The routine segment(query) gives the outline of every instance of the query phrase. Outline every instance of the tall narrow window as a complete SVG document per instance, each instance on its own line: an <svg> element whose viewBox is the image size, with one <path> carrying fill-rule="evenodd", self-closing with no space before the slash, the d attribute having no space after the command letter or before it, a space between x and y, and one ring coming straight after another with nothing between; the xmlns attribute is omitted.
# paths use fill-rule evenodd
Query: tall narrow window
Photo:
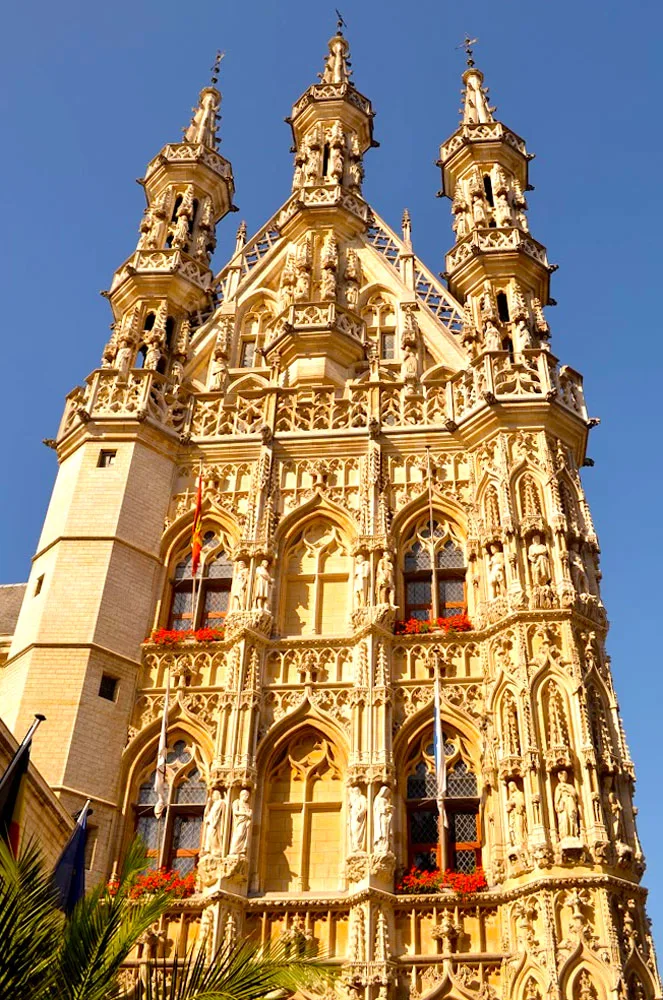
<svg viewBox="0 0 663 1000"><path fill-rule="evenodd" d="M325 143L323 149L323 160L322 173L325 178L328 172L330 156L330 148L329 143Z"/></svg>
<svg viewBox="0 0 663 1000"><path fill-rule="evenodd" d="M252 368L255 364L255 353L256 347L255 340L245 340L242 345L242 348L240 360L240 367L245 368Z"/></svg>
<svg viewBox="0 0 663 1000"><path fill-rule="evenodd" d="M396 359L396 318L394 307L380 295L376 295L370 300L362 314L366 327L366 331L369 342L373 344L382 360L389 361Z"/></svg>
<svg viewBox="0 0 663 1000"><path fill-rule="evenodd" d="M169 628L182 631L200 628L221 627L228 609L233 570L233 564L222 550L217 550L218 540L213 532L207 532L203 539L203 559L202 578L196 580L194 608L194 590L192 574L192 561L190 552L176 565L172 588L172 595Z"/></svg>
<svg viewBox="0 0 663 1000"><path fill-rule="evenodd" d="M139 789L138 802L135 807L136 823L136 833L140 835L145 843L149 866L153 868L164 867L177 870L181 875L192 871L196 865L200 844L203 814L207 792L205 781L193 763L191 753L184 740L178 740L167 753L167 763L173 776L167 809L158 821L154 814L156 795L154 788L155 771L148 774Z"/></svg>
<svg viewBox="0 0 663 1000"><path fill-rule="evenodd" d="M487 201L490 206L494 206L494 199L493 194L492 183L491 179L489 175L484 175L483 179L484 189Z"/></svg>
<svg viewBox="0 0 663 1000"><path fill-rule="evenodd" d="M496 299L498 311L498 315L501 322L510 322L510 315L508 301L505 291L501 291L496 294Z"/></svg>
<svg viewBox="0 0 663 1000"><path fill-rule="evenodd" d="M443 735L447 770L447 792L444 803L448 826L439 825L434 758L434 748L429 733L413 748L408 769L406 796L408 839L408 864L423 870L433 870L441 867L446 854L446 867L458 872L471 873L481 864L479 802L477 778L466 761L459 737L445 731ZM442 848L440 833L445 838L445 852Z"/></svg>
<svg viewBox="0 0 663 1000"><path fill-rule="evenodd" d="M413 618L426 620L452 616L460 613L466 609L465 564L463 552L458 540L451 533L450 524L434 519L432 542L428 518L419 521L406 545L403 566L405 619ZM431 549L435 557L435 575L432 570ZM433 576L437 586L435 591L433 584Z"/></svg>
<svg viewBox="0 0 663 1000"><path fill-rule="evenodd" d="M339 529L326 519L316 518L299 533L288 552L285 562L286 587L283 614L283 631L288 635L317 634L339 634L345 631L349 605L349 581L350 561L346 543Z"/></svg>

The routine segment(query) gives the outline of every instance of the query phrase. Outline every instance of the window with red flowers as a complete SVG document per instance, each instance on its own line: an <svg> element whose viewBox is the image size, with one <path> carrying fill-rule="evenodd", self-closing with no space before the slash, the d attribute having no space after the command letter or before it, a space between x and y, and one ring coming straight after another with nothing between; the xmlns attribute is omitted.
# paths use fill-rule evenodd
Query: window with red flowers
<svg viewBox="0 0 663 1000"><path fill-rule="evenodd" d="M220 546L219 540L214 532L209 531L204 534L200 568L194 585L192 573L192 559L190 551L177 563L172 582L172 593L168 628L183 631L205 628L220 628L228 610L233 571L233 564Z"/></svg>
<svg viewBox="0 0 663 1000"><path fill-rule="evenodd" d="M444 803L448 826L439 823L433 744L430 732L413 748L407 772L406 795L408 842L408 866L430 871L445 867L453 871L469 874L481 866L481 852L478 780L465 758L459 736L445 731L444 738L447 778L447 790ZM441 850L440 833L444 837L446 858Z"/></svg>
<svg viewBox="0 0 663 1000"><path fill-rule="evenodd" d="M404 616L406 620L413 618L426 621L437 618L454 616L466 611L465 560L461 545L450 524L440 519L434 519L432 539L428 517L420 520L406 543L403 562ZM434 556L435 573L433 571L432 552Z"/></svg>
<svg viewBox="0 0 663 1000"><path fill-rule="evenodd" d="M145 843L150 867L155 869L164 867L184 875L193 870L197 863L202 827L202 822L207 792L206 785L193 759L191 749L183 740L178 740L170 748L167 755L169 794L168 806L158 820L153 810L157 799L154 785L155 771L147 774L139 787L138 800L135 806L135 829Z"/></svg>

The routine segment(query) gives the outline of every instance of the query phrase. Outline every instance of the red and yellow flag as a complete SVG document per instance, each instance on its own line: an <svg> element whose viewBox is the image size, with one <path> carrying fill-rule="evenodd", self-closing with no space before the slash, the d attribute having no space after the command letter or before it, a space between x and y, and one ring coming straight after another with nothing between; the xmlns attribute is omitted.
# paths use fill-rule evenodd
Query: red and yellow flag
<svg viewBox="0 0 663 1000"><path fill-rule="evenodd" d="M202 548L202 471L198 478L198 484L192 530L192 541L191 545L192 559L192 575L195 577L197 573L200 561L200 556Z"/></svg>

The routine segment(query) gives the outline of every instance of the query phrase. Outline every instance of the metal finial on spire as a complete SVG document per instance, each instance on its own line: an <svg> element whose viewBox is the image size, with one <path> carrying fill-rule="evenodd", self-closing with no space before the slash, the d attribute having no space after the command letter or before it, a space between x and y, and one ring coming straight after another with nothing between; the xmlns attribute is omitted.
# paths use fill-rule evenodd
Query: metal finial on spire
<svg viewBox="0 0 663 1000"><path fill-rule="evenodd" d="M337 33L342 35L344 27L347 27L347 22L346 22L338 8L334 8L337 16Z"/></svg>
<svg viewBox="0 0 663 1000"><path fill-rule="evenodd" d="M478 38L472 38L467 33L461 44L455 47L458 49L464 48L467 60L467 66L472 69L475 65L473 57L473 46L478 43Z"/></svg>
<svg viewBox="0 0 663 1000"><path fill-rule="evenodd" d="M219 76L221 63L226 53L219 50L217 51L214 63L211 69L211 83L214 87L217 84Z"/></svg>

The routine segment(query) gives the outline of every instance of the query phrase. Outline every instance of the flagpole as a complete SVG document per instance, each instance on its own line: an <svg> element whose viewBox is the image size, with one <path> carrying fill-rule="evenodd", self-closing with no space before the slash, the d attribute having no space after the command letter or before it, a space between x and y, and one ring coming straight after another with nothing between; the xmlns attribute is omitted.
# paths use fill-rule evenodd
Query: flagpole
<svg viewBox="0 0 663 1000"><path fill-rule="evenodd" d="M439 610L439 597L437 589L437 571L434 544L434 522L433 509L432 478L430 454L430 446L426 446L427 474L428 500L429 525L430 541L430 554L432 574L431 584L432 588L431 599L431 618L435 619Z"/></svg>
<svg viewBox="0 0 663 1000"><path fill-rule="evenodd" d="M198 564L194 567L195 556L192 560L193 577L192 582L192 629L196 630L197 622L198 607L202 582L202 562L199 548L198 553ZM202 519L202 477L203 463L200 458L197 490L192 539L192 556L196 531L201 535ZM202 538L199 536L199 542L202 543Z"/></svg>
<svg viewBox="0 0 663 1000"><path fill-rule="evenodd" d="M157 867L159 867L165 837L166 825L164 824L162 839L159 828L165 808L167 821L170 796L167 780L167 740L168 718L170 687L170 666L167 669L163 711L157 758L157 766L155 777L154 789L156 794L156 799L154 807L154 814L157 820Z"/></svg>
<svg viewBox="0 0 663 1000"><path fill-rule="evenodd" d="M442 728L440 680L437 664L436 663L434 685L434 740L436 779L436 798L438 810L438 840L440 851L440 871L446 871L448 862L447 855L447 842L446 831L448 824L444 801L446 790L446 765L444 743L444 736Z"/></svg>
<svg viewBox="0 0 663 1000"><path fill-rule="evenodd" d="M16 766L20 756L20 752L30 741L34 733L41 723L46 720L46 716L42 714L35 714L34 721L15 752L10 762L2 776L2 780L5 781L10 779Z"/></svg>

